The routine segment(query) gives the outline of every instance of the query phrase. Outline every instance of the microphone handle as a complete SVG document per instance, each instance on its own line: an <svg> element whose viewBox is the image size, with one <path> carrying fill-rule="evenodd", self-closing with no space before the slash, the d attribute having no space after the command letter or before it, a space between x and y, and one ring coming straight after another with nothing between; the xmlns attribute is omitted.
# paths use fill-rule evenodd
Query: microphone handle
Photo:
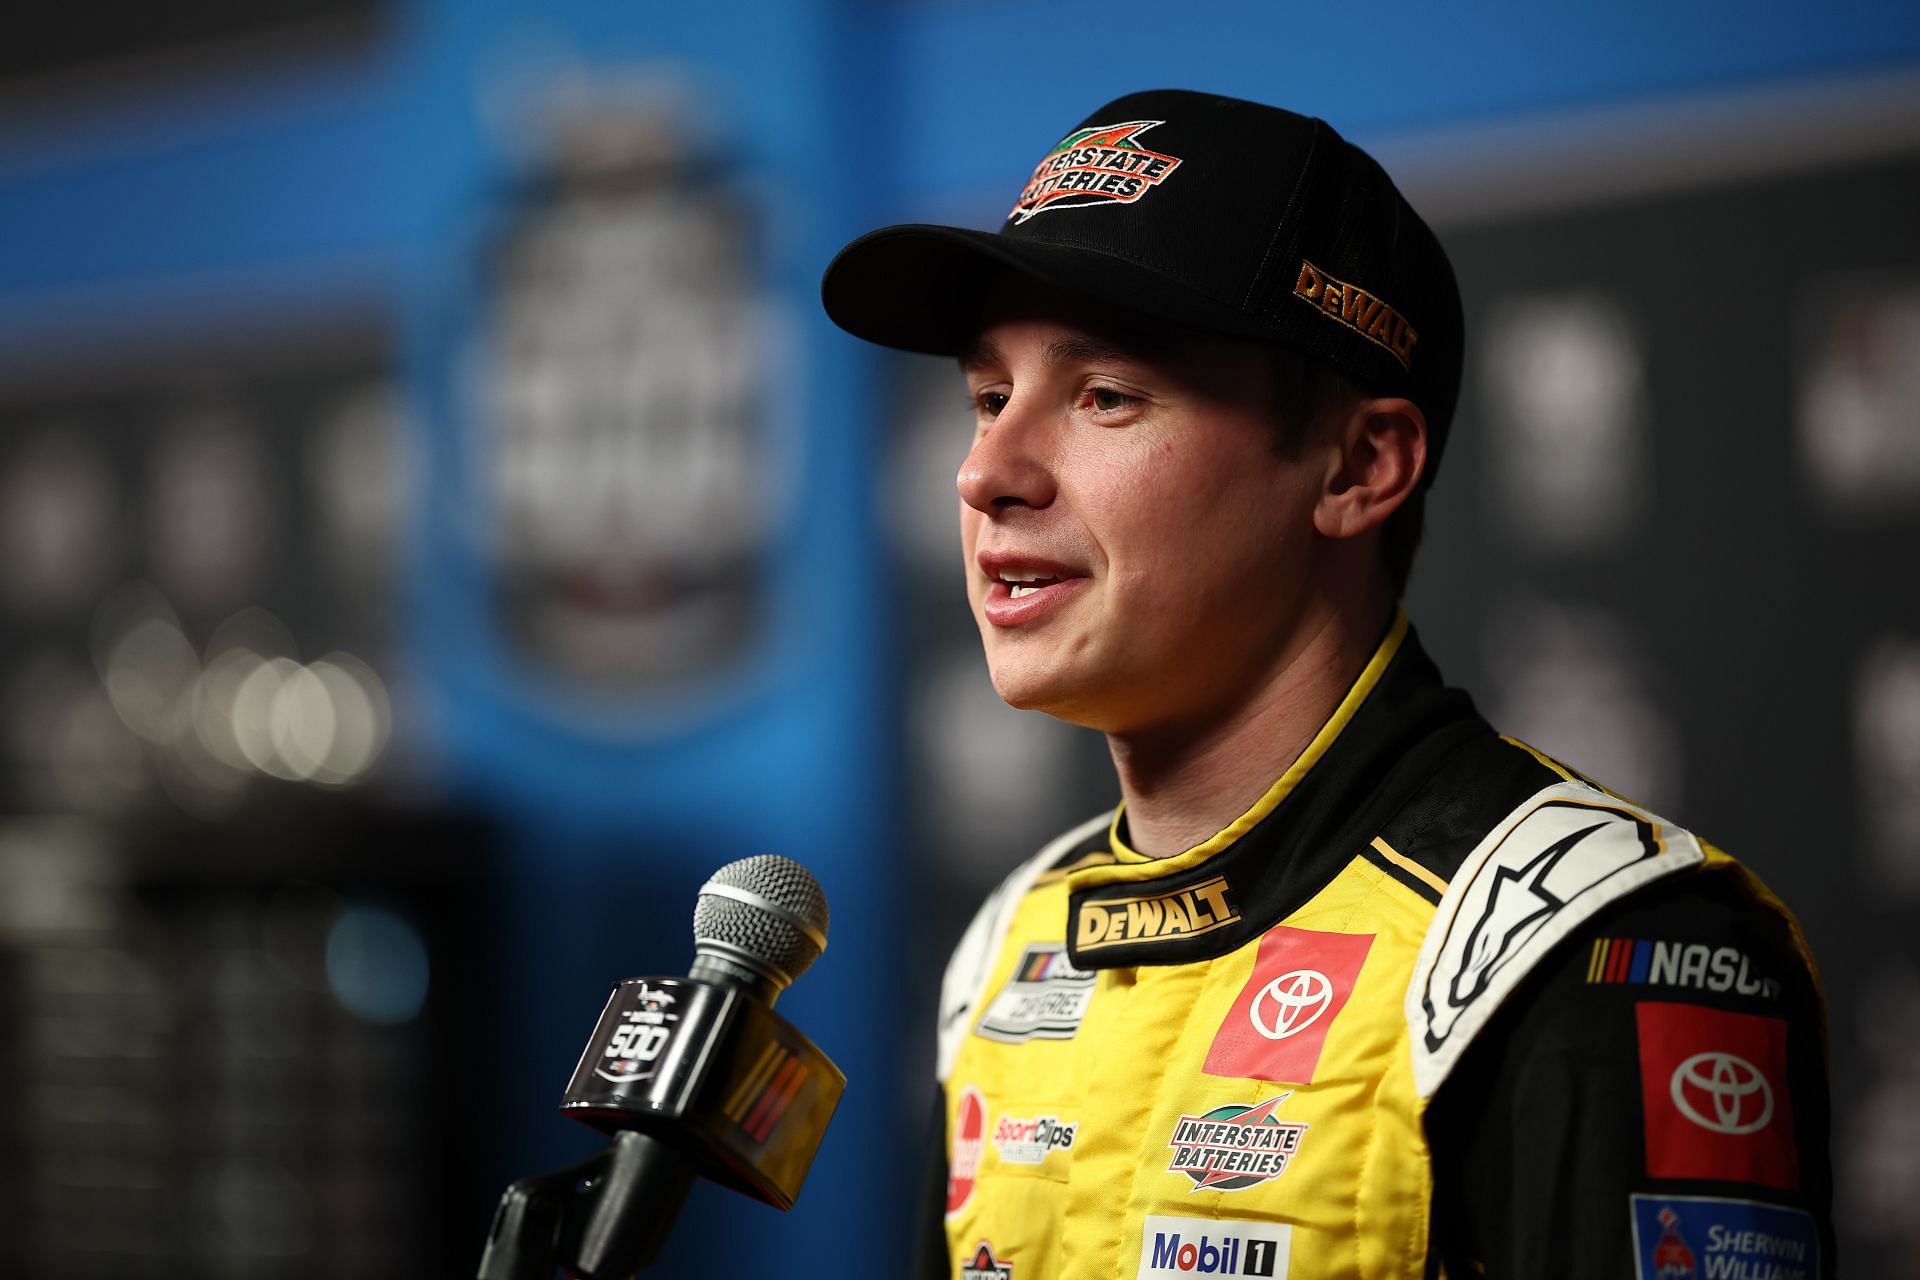
<svg viewBox="0 0 1920 1280"><path fill-rule="evenodd" d="M593 1197L593 1205L582 1226L573 1267L582 1280L624 1280L654 1261L666 1241L683 1206L695 1176L691 1163L671 1146L637 1130L624 1130L616 1136L609 1150L610 1158L603 1177L589 1180L582 1193Z"/></svg>
<svg viewBox="0 0 1920 1280"><path fill-rule="evenodd" d="M551 1280L557 1266L580 1280L625 1280L654 1261L670 1233L695 1177L691 1163L671 1146L636 1130L624 1130L599 1154L580 1164L554 1173L518 1180L503 1193L477 1273L478 1280Z"/></svg>

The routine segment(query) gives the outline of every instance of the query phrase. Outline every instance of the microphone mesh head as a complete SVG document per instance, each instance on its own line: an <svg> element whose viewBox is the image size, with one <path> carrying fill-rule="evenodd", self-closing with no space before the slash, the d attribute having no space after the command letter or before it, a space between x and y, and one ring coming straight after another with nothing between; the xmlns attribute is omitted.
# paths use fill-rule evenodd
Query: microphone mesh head
<svg viewBox="0 0 1920 1280"><path fill-rule="evenodd" d="M731 862L713 873L697 900L692 924L697 951L707 944L718 944L750 957L792 982L820 956L829 923L826 896L812 874L795 861L779 855L761 855ZM718 886L763 898L766 906L707 891ZM822 940L816 942L809 929Z"/></svg>

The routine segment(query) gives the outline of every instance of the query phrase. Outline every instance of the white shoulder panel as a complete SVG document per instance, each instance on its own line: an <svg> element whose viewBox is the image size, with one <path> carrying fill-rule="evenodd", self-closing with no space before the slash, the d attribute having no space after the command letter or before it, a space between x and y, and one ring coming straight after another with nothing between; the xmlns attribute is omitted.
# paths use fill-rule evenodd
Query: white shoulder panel
<svg viewBox="0 0 1920 1280"><path fill-rule="evenodd" d="M1019 904L1046 869L1073 846L1109 825L1112 816L1110 811L1097 816L1053 840L1035 856L1015 869L985 901L960 939L945 970L941 989L937 1035L937 1079L943 1083L948 1079L973 1015L977 1010Z"/></svg>
<svg viewBox="0 0 1920 1280"><path fill-rule="evenodd" d="M1699 864L1705 856L1694 835L1642 809L1575 780L1544 788L1517 807L1467 857L1443 896L1427 933L1406 998L1416 1087L1423 1098L1433 1096L1468 1045L1512 991L1557 944L1601 908L1648 883Z"/></svg>

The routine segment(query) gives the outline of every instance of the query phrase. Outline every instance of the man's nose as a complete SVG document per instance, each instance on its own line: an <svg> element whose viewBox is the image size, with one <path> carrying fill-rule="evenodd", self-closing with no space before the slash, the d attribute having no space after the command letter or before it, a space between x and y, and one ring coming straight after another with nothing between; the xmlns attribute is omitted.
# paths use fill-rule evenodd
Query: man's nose
<svg viewBox="0 0 1920 1280"><path fill-rule="evenodd" d="M1009 402L978 439L962 463L956 481L959 494L968 505L989 516L1017 506L1040 508L1051 503L1055 488L1047 452L1047 424L1018 405L1017 400Z"/></svg>

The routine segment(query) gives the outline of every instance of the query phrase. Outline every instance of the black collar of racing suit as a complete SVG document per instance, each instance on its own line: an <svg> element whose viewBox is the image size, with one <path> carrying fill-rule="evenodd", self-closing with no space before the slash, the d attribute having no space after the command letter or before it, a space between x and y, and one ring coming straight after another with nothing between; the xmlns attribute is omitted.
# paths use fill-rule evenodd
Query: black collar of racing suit
<svg viewBox="0 0 1920 1280"><path fill-rule="evenodd" d="M1448 688L1399 612L1389 632L1334 714L1295 763L1243 817L1203 844L1171 858L1144 861L1124 848L1119 811L1111 829L1075 847L1054 865L1068 874L1068 945L1072 962L1081 969L1188 963L1217 957L1241 947L1305 904L1357 856L1434 902L1443 879L1412 864L1405 850L1382 852L1373 842L1394 826L1409 844L1435 825L1431 813L1408 814L1450 758L1499 741L1462 691Z"/></svg>

